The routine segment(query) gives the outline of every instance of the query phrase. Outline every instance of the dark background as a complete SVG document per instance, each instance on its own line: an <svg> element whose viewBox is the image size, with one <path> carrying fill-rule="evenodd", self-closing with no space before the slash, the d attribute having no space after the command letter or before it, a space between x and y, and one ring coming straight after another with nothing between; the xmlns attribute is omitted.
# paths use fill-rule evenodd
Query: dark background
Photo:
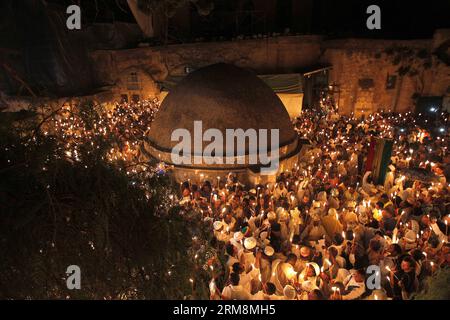
<svg viewBox="0 0 450 320"><path fill-rule="evenodd" d="M407 0L386 0L382 1L356 0L278 0L275 13L276 21L274 26L266 26L266 32L276 31L281 32L286 28L290 28L292 32L322 34L339 37L353 36L357 37L392 38L430 38L436 28L450 28L450 1L446 0L413 1ZM84 18L89 22L111 22L115 21L134 22L134 19L128 8L126 0L51 0L47 2L65 6L79 3L82 7ZM209 0L214 1L215 7L214 14L236 10L236 8L245 9L251 9L259 0L248 1L236 0ZM367 7L373 4L379 5L381 9L382 30L367 30L366 25L367 16L366 11ZM293 2L308 3L307 7L312 7L308 13L311 21L306 25L295 21L299 18L292 15L292 9Z"/></svg>
<svg viewBox="0 0 450 320"><path fill-rule="evenodd" d="M265 36L319 34L329 39L357 37L366 38L409 39L432 38L435 30L441 28L450 28L450 0L411 1L403 0L374 1L364 0L197 0L195 4L187 0L153 0L166 5L175 3L188 4L176 10L173 16L162 19L164 23L154 37L145 39L135 20L126 0L0 0L0 91L10 95L42 96L88 95L99 85L95 82L88 56L90 51L98 49L120 49L133 48L143 41L151 46L206 41L222 41ZM82 29L70 31L66 28L66 7L74 3L81 7ZM366 26L367 6L375 4L381 7L381 30L369 30ZM198 5L214 2L214 9L207 15L199 14ZM153 15L159 18L166 16L160 12Z"/></svg>

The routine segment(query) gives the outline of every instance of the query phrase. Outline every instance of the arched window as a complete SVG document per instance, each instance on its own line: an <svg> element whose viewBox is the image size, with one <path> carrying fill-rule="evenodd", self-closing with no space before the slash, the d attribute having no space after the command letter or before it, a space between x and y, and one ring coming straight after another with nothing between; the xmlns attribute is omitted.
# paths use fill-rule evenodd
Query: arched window
<svg viewBox="0 0 450 320"><path fill-rule="evenodd" d="M140 86L139 79L137 72L131 72L128 77L127 82L127 89L130 90L140 90Z"/></svg>

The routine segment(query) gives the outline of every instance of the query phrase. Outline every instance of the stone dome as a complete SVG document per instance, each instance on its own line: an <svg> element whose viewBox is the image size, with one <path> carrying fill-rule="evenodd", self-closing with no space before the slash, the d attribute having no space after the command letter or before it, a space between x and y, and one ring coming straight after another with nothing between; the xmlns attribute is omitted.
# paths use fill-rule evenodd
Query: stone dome
<svg viewBox="0 0 450 320"><path fill-rule="evenodd" d="M196 70L185 77L164 99L149 131L144 147L146 153L167 163L172 164L170 155L173 147L180 141L171 141L172 132L177 129L187 129L194 137L194 121L202 121L202 133L211 128L219 129L224 137L223 145L225 150L226 141L225 136L226 129L253 129L257 130L262 129L279 129L279 157L280 161L298 154L300 146L298 138L285 107L272 89L252 72L229 64L219 63ZM250 169L254 172L258 171L258 166L231 164L223 164L217 165L205 164L197 165L179 165L178 168L202 170L244 171ZM210 142L203 142L204 149ZM248 156L248 146L246 146L246 156ZM268 137L270 142L270 133Z"/></svg>
<svg viewBox="0 0 450 320"><path fill-rule="evenodd" d="M210 128L217 128L223 132L227 129L279 129L281 147L292 142L297 136L285 107L270 87L266 84L253 73L230 64L220 63L201 68L187 75L167 96L162 103L161 107L154 120L148 137L151 144L159 149L169 151L177 142L171 142L171 133L178 128L184 128L193 133L194 121L202 121L204 131Z"/></svg>

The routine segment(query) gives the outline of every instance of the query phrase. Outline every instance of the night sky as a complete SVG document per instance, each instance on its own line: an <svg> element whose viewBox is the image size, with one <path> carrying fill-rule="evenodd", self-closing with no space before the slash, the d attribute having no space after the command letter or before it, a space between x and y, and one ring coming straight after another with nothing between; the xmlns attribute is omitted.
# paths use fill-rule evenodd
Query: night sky
<svg viewBox="0 0 450 320"><path fill-rule="evenodd" d="M321 34L329 35L331 37L358 37L381 38L402 38L406 39L419 38L431 38L434 30L440 28L450 28L450 1L442 0L415 1L401 0L312 0L312 16L310 30L295 30L295 17L289 14L289 9L283 13L278 13L276 30L267 31L281 31L288 26L295 32ZM127 5L126 0L81 0L77 1L65 0L49 0L48 2L61 4L65 6L75 3L81 3L84 18L90 22L106 22L119 21L134 22L134 19ZM365 9L372 4L380 5L381 10L382 30L367 30L366 25L366 20L368 16ZM216 10L233 7L229 2L238 2L234 0L214 0ZM293 1L304 1L302 0L279 0L278 7L290 8Z"/></svg>
<svg viewBox="0 0 450 320"><path fill-rule="evenodd" d="M344 37L353 36L357 37L414 38L428 38L432 36L435 29L442 28L450 28L450 1L435 0L423 1L389 0L383 1L375 0L313 0L312 21L309 32L319 34L327 34L331 36ZM101 22L121 21L134 22L134 19L128 8L125 0L102 0L92 1L80 0L86 20ZM366 28L366 20L368 16L365 9L372 4L380 5L381 12L382 29L373 31ZM279 31L287 27L293 28L295 17L281 13L277 20L279 25L277 26ZM67 5L78 1L63 0L49 1L49 2ZM290 7L291 2L303 0L282 0L281 7ZM224 6L224 0L215 0L217 10ZM308 30L298 30L304 32ZM234 0L225 0L229 2Z"/></svg>
<svg viewBox="0 0 450 320"><path fill-rule="evenodd" d="M314 0L313 30L315 33L338 34L345 36L352 36L398 38L428 38L432 36L435 29L450 27L450 1L442 1L438 0L422 1L389 0L385 1L351 0L338 1L330 0ZM369 15L365 13L367 7L372 4L380 5L381 11L381 17L382 29L373 31L366 28L366 20Z"/></svg>

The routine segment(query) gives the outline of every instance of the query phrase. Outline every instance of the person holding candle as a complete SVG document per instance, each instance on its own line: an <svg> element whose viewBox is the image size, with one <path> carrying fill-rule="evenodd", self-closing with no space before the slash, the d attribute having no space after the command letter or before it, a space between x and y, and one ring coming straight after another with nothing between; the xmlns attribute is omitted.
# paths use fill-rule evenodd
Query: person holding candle
<svg viewBox="0 0 450 320"><path fill-rule="evenodd" d="M278 295L282 295L285 286L292 283L296 273L294 267L298 258L293 254L289 254L284 262L280 259L275 259L272 263L272 273L271 277L270 282L274 283L276 287L276 292Z"/></svg>
<svg viewBox="0 0 450 320"><path fill-rule="evenodd" d="M363 158L370 141L368 133L355 132L355 128L373 128L372 134L379 129L377 121L383 118L379 114L360 126L353 124L347 133L345 122L337 124L336 130L327 130L326 120L319 134L312 128L306 136L314 141L315 145L293 169L283 171L271 186L260 184L253 186L254 190L247 191L236 178L229 184L233 187L228 190L229 214L237 220L235 230L245 230L245 239L254 237L257 246L264 250L261 260L260 279L252 279L251 293L267 298L272 281L278 298L291 298L283 290L292 287L305 290L311 295L318 290L325 298L362 299L365 294L359 295L361 277L360 270L372 264L381 266L382 282L390 297L402 298L399 283L402 275L401 263L408 254L417 255L417 250L427 252L428 263L433 262L436 270L438 257L441 257L447 242L445 219L440 213L446 208L440 199L445 199L447 190L441 185L436 184L431 187L425 183L418 183L400 174L387 181L392 192L382 184L376 188L364 170ZM401 160L410 156L408 151L411 147L406 140L401 140L398 145L394 145L394 155L391 159L395 172L403 170ZM333 219L342 225L342 230L330 229L326 219ZM351 157L358 162L357 171L349 167ZM343 281L346 285L334 292L331 287ZM324 269L316 272L309 263L315 263ZM423 163L427 160L420 154L421 148L414 147ZM259 192L254 208L251 199ZM386 124L380 132L390 134ZM380 290L372 299L380 299L382 295ZM315 276L318 283L312 282L307 278ZM292 256L296 257L295 263L288 263ZM252 271L256 264L246 264ZM391 281L396 293L389 289ZM421 274L420 270L428 268L418 267L417 272ZM361 175L365 177L360 188ZM417 160L411 158L410 165ZM434 219L425 216L430 213ZM240 219L242 210L244 219ZM250 212L255 209L255 216ZM250 253L255 256L255 249Z"/></svg>
<svg viewBox="0 0 450 320"><path fill-rule="evenodd" d="M365 269L355 269L351 273L344 282L345 289L342 295L342 300L356 300L362 298L366 291L365 280Z"/></svg>
<svg viewBox="0 0 450 320"><path fill-rule="evenodd" d="M239 274L240 278L239 285L242 286L250 295L251 289L251 284L252 280L257 280L260 273L259 269L260 263L261 253L260 251L256 253L255 262L256 263L252 264L251 270L247 272L245 269L245 265L238 262L233 264L232 267L232 272Z"/></svg>
<svg viewBox="0 0 450 320"><path fill-rule="evenodd" d="M229 279L229 285L225 286L222 292L221 296L223 300L250 300L251 297L247 290L246 290L239 284L240 282L240 277L238 273L231 273Z"/></svg>
<svg viewBox="0 0 450 320"><path fill-rule="evenodd" d="M404 257L401 263L401 271L399 277L398 285L401 290L401 296L403 300L407 300L411 299L412 294L417 290L418 286L418 281L416 273L416 261L412 257L408 255L408 256Z"/></svg>

